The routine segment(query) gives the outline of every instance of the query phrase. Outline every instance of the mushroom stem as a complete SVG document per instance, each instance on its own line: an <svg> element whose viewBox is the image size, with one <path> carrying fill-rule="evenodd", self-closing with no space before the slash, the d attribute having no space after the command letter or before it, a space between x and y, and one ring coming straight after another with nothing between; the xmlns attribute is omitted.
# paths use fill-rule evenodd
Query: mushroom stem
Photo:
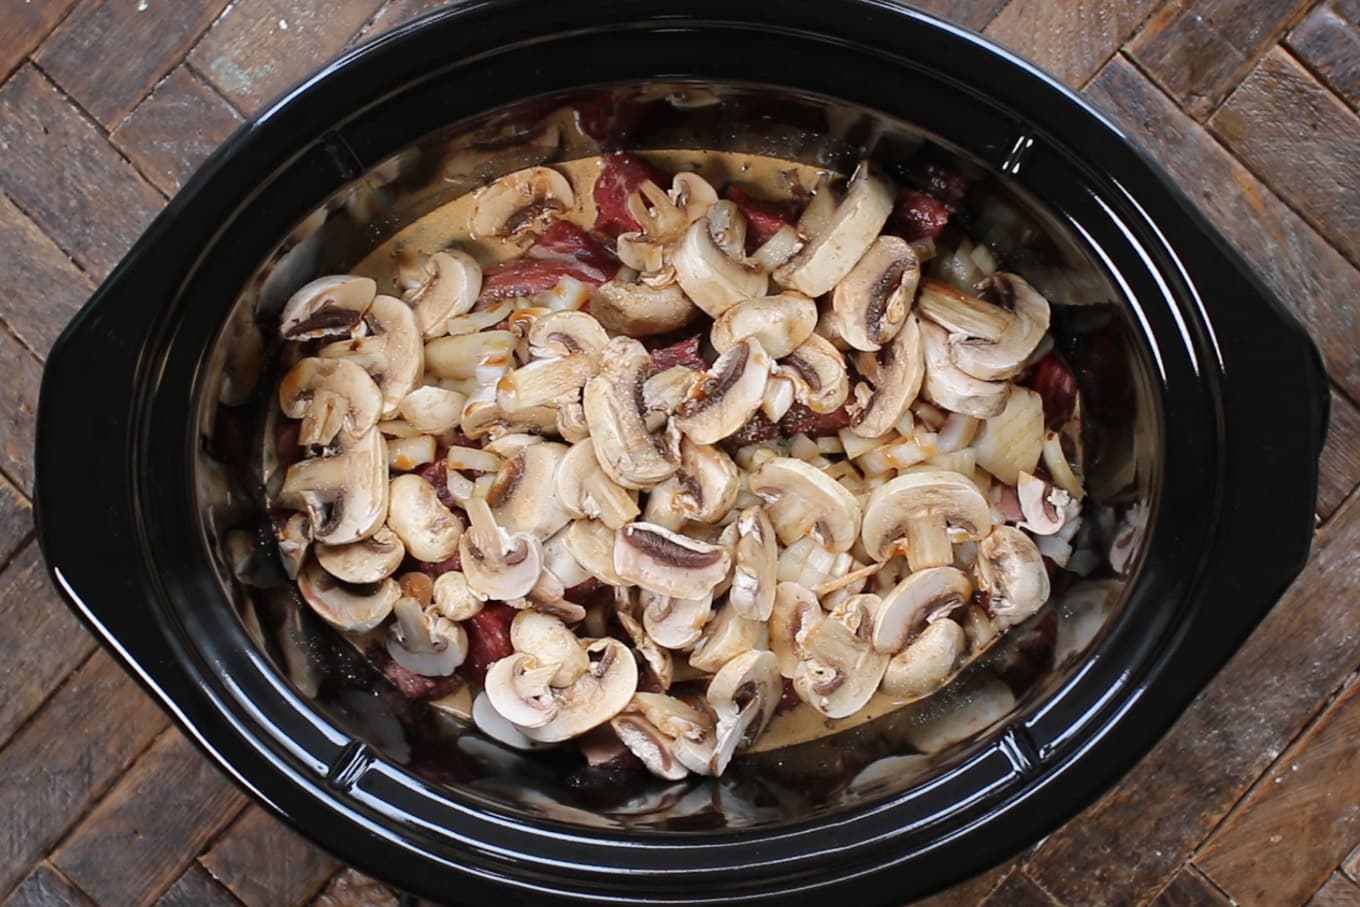
<svg viewBox="0 0 1360 907"><path fill-rule="evenodd" d="M904 547L909 567L913 572L937 566L946 566L953 563L953 551L947 528L947 523L943 516L932 516L924 519L909 521L907 525L907 536Z"/></svg>

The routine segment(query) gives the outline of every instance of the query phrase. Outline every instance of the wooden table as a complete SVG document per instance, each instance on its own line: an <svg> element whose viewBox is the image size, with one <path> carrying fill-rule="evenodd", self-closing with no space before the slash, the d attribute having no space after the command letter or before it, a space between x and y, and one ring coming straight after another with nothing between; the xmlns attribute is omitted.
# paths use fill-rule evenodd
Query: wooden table
<svg viewBox="0 0 1360 907"><path fill-rule="evenodd" d="M1268 905L1360 905L1360 600L1360 351L1360 0L930 0L922 4L1020 51L1076 87L1146 145L1317 337L1333 377L1332 427L1325 453L1315 552L1303 575L1234 659L1120 786L1031 851L927 901L930 905ZM32 531L33 423L41 368L58 331L202 158L245 118L338 52L438 3L416 0L0 0L0 446L0 828L0 897L5 905L373 905L398 903L397 895L309 845L244 798L208 764L79 626L47 583Z"/></svg>

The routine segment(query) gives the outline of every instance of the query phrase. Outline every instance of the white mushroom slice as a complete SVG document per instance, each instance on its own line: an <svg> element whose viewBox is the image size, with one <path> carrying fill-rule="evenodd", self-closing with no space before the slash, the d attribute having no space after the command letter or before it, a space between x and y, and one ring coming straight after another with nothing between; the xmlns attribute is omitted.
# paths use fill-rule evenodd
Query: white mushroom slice
<svg viewBox="0 0 1360 907"><path fill-rule="evenodd" d="M678 285L673 284L660 288L612 280L594 289L591 299L591 313L605 329L613 333L633 337L645 337L668 333L682 328L698 317L700 311Z"/></svg>
<svg viewBox="0 0 1360 907"><path fill-rule="evenodd" d="M714 444L741 429L760 406L773 363L755 338L747 338L737 343L719 357L676 412L675 423L682 433L698 444Z"/></svg>
<svg viewBox="0 0 1360 907"><path fill-rule="evenodd" d="M554 407L563 402L577 399L581 389L596 371L596 364L584 356L569 356L564 358L538 359L507 373L496 385L496 402L506 413L514 413L525 408L548 406Z"/></svg>
<svg viewBox="0 0 1360 907"><path fill-rule="evenodd" d="M1008 382L984 381L964 372L953 363L950 353L949 337L945 330L934 323L922 322L920 328L925 360L924 393L931 400L948 410L985 420L1003 411L1013 388Z"/></svg>
<svg viewBox="0 0 1360 907"><path fill-rule="evenodd" d="M729 603L716 610L690 654L689 665L695 669L709 673L715 673L731 660L750 650L768 648L768 629L766 623L741 616Z"/></svg>
<svg viewBox="0 0 1360 907"><path fill-rule="evenodd" d="M795 226L785 224L751 254L751 260L767 270L772 271L789 260L801 250L805 243Z"/></svg>
<svg viewBox="0 0 1360 907"><path fill-rule="evenodd" d="M626 712L611 720L610 726L619 739L643 764L652 774L667 780L681 780L689 774L688 769L676 759L672 751L673 741L642 715Z"/></svg>
<svg viewBox="0 0 1360 907"><path fill-rule="evenodd" d="M988 536L979 542L974 571L978 590L989 596L989 609L1003 629L1025 620L1047 601L1050 594L1050 581L1041 555L1032 539L1020 530L1005 525L995 527Z"/></svg>
<svg viewBox="0 0 1360 907"><path fill-rule="evenodd" d="M721 546L696 540L650 523L631 523L618 530L614 546L614 571L624 580L659 594L690 599L700 599L726 578L731 565L731 554Z"/></svg>
<svg viewBox="0 0 1360 907"><path fill-rule="evenodd" d="M795 387L792 380L777 373L769 379L761 405L761 411L771 422L776 423L789 411L795 401ZM777 366L776 373L780 372Z"/></svg>
<svg viewBox="0 0 1360 907"><path fill-rule="evenodd" d="M482 282L482 269L475 259L460 250L451 249L433 253L424 263L424 282L408 296L408 301L416 316L417 322L425 339L433 339L448 333L449 319L463 315L471 310L481 292Z"/></svg>
<svg viewBox="0 0 1360 907"><path fill-rule="evenodd" d="M798 663L808 657L805 647L806 636L813 626L824 618L824 613L815 595L805 587L795 582L781 582L777 584L773 608L768 620L769 644L777 659L779 670L783 677L793 679Z"/></svg>
<svg viewBox="0 0 1360 907"><path fill-rule="evenodd" d="M652 375L643 383L642 390L644 420L649 430L656 431L662 427L703 379L704 373L682 365L676 365Z"/></svg>
<svg viewBox="0 0 1360 907"><path fill-rule="evenodd" d="M943 282L927 278L921 282L917 308L922 316L945 329L950 335L981 340L991 343L997 342L1006 331L1014 316L1003 309Z"/></svg>
<svg viewBox="0 0 1360 907"><path fill-rule="evenodd" d="M581 642L560 618L534 610L518 612L511 622L510 639L515 651L534 656L540 664L558 664L557 671L550 676L549 683L558 688L569 686L588 670L590 663Z"/></svg>
<svg viewBox="0 0 1360 907"><path fill-rule="evenodd" d="M848 551L854 544L860 529L861 507L855 496L833 478L810 464L792 457L775 457L765 461L749 479L750 491L768 502L767 513L783 545L790 545L810 534L826 548L836 553Z"/></svg>
<svg viewBox="0 0 1360 907"><path fill-rule="evenodd" d="M983 423L973 442L977 465L1008 485L1016 485L1022 472L1034 472L1043 450L1045 433L1042 397L1031 389L1016 386L1012 388L1003 410Z"/></svg>
<svg viewBox="0 0 1360 907"><path fill-rule="evenodd" d="M885 235L878 237L846 277L837 284L832 296L832 305L840 335L852 349L874 352L893 339L906 322L912 306L921 272L920 263L910 244L898 237Z"/></svg>
<svg viewBox="0 0 1360 907"><path fill-rule="evenodd" d="M792 381L797 401L816 413L829 413L840 407L849 396L849 384L845 358L827 338L814 333L800 346L778 362L777 374Z"/></svg>
<svg viewBox="0 0 1360 907"><path fill-rule="evenodd" d="M690 225L673 253L671 263L675 270L677 280L687 296L708 315L716 318L729 308L744 300L765 295L768 281L766 272L757 266L731 257L718 243L711 229L712 225L708 217L701 217Z"/></svg>
<svg viewBox="0 0 1360 907"><path fill-rule="evenodd" d="M589 669L569 687L552 692L557 705L557 713L550 721L538 727L523 729L528 738L542 742L556 742L576 737L614 717L627 706L637 688L638 674L636 661L623 642L610 638L602 638L588 645L585 650L591 662Z"/></svg>
<svg viewBox="0 0 1360 907"><path fill-rule="evenodd" d="M569 181L563 174L549 167L539 166L513 172L478 190L473 197L475 206L470 225L472 236L476 238L511 236L525 231L542 229L561 212L570 209L575 203L575 197Z"/></svg>
<svg viewBox="0 0 1360 907"><path fill-rule="evenodd" d="M419 435L414 437L394 438L387 443L389 469L396 472L409 472L423 465L433 462L437 452L437 446L435 438L429 435Z"/></svg>
<svg viewBox="0 0 1360 907"><path fill-rule="evenodd" d="M580 623L588 614L583 606L565 599L565 588L559 578L549 570L544 569L529 592L522 598L510 600L506 603L519 610L530 609L559 619L566 623Z"/></svg>
<svg viewBox="0 0 1360 907"><path fill-rule="evenodd" d="M904 700L920 698L938 689L956 672L967 647L967 640L961 625L946 617L929 624L913 642L889 661L882 682L882 689L887 695Z"/></svg>
<svg viewBox="0 0 1360 907"><path fill-rule="evenodd" d="M497 525L491 510L485 499L474 497L466 505L470 526L460 539L458 548L465 577L472 592L483 599L506 600L521 598L528 594L538 581L542 568L542 546L537 537L527 533L509 533Z"/></svg>
<svg viewBox="0 0 1360 907"><path fill-rule="evenodd" d="M330 444L342 430L354 436L362 435L377 424L383 405L381 390L371 377L359 366L351 362L311 357L300 360L280 380L278 399L281 411L286 417L302 420L298 438L299 446L318 447Z"/></svg>
<svg viewBox="0 0 1360 907"><path fill-rule="evenodd" d="M853 714L865 705L878 688L890 657L876 652L871 644L878 597L869 593L849 597L807 632L804 645L807 656L795 669L793 683L801 698L821 714L829 718L843 718Z"/></svg>
<svg viewBox="0 0 1360 907"><path fill-rule="evenodd" d="M324 570L315 560L308 560L297 575L298 592L317 615L339 630L350 633L362 633L374 629L387 618L401 593L397 582L389 578L374 585L348 586L341 583Z"/></svg>
<svg viewBox="0 0 1360 907"><path fill-rule="evenodd" d="M558 311L545 314L535 319L529 329L527 337L531 354L536 358L564 358L581 355L597 362L609 341L606 331L592 314L576 311Z"/></svg>
<svg viewBox="0 0 1360 907"><path fill-rule="evenodd" d="M354 335L376 294L376 282L370 278L347 275L332 275L313 280L294 293L285 304L280 317L280 335L284 340L303 341Z"/></svg>
<svg viewBox="0 0 1360 907"><path fill-rule="evenodd" d="M479 613L484 607L484 602L472 592L463 573L456 571L451 571L442 574L433 581L431 594L433 607L438 614L451 621L461 621L469 619Z"/></svg>
<svg viewBox="0 0 1360 907"><path fill-rule="evenodd" d="M633 646L644 662L651 670L659 686L664 690L670 689L674 676L673 661L670 652L660 646L648 636L643 626L630 614L622 610L617 613L617 617Z"/></svg>
<svg viewBox="0 0 1360 907"><path fill-rule="evenodd" d="M885 561L898 550L899 543L905 541L905 553L912 571L953 564L952 529L957 541L981 539L991 529L991 506L970 480L952 472L928 468L900 476L873 490L864 509L862 537L866 552L876 561Z"/></svg>
<svg viewBox="0 0 1360 907"><path fill-rule="evenodd" d="M313 539L320 543L336 545L358 541L370 535L381 526L388 513L388 468L385 442L375 426L356 440L340 434L340 452L334 456L307 458L289 467L277 498L279 506L306 512L311 523Z"/></svg>
<svg viewBox="0 0 1360 907"><path fill-rule="evenodd" d="M483 691L476 696L472 705L472 719L478 730L500 743L515 749L525 751L546 748L547 744L541 744L529 739L513 724L496 710L487 693Z"/></svg>
<svg viewBox="0 0 1360 907"><path fill-rule="evenodd" d="M592 579L592 574L581 565L566 547L566 539L571 524L544 542L544 568L558 578L566 590ZM592 633L593 636L602 634Z"/></svg>
<svg viewBox="0 0 1360 907"><path fill-rule="evenodd" d="M575 444L589 439L589 426L586 420L584 408L579 399L574 399L560 404L556 409L555 430L568 443Z"/></svg>
<svg viewBox="0 0 1360 907"><path fill-rule="evenodd" d="M298 572L309 549L312 541L310 521L305 513L294 513L287 518L281 527L277 527L278 550L285 575L291 580L296 580Z"/></svg>
<svg viewBox="0 0 1360 907"><path fill-rule="evenodd" d="M965 372L982 380L998 380L1014 377L1024 367L1047 333L1050 322L1049 302L1029 284L1015 274L1000 272L981 285L997 299L996 305L948 288L932 287L930 293L922 295L923 312L951 330L951 352L954 363ZM976 321L977 333L969 329Z"/></svg>
<svg viewBox="0 0 1360 907"><path fill-rule="evenodd" d="M560 467L569 449L566 445L545 441L526 445L515 454L505 458L487 494L487 499L499 524L511 533L527 533L544 540L568 524L572 516L559 504L554 491Z"/></svg>
<svg viewBox="0 0 1360 907"><path fill-rule="evenodd" d="M736 536L734 548L734 567L729 594L729 603L742 616L761 621L769 619L774 605L778 563L778 548L775 530L762 507L752 507L744 510L729 528Z"/></svg>
<svg viewBox="0 0 1360 907"><path fill-rule="evenodd" d="M348 544L335 546L322 544L316 546L316 559L328 573L345 582L359 584L376 583L392 575L400 565L405 556L405 547L394 533L384 527L368 538Z"/></svg>
<svg viewBox="0 0 1360 907"><path fill-rule="evenodd" d="M386 647L389 654L398 665L412 672L426 676L439 677L451 675L464 661L468 653L468 639L465 631L460 625L426 609L414 598L402 597L395 602L393 610L396 620L388 637Z"/></svg>
<svg viewBox="0 0 1360 907"><path fill-rule="evenodd" d="M367 337L329 344L318 352L321 357L348 360L360 365L371 375L382 391L383 401L383 418L389 419L397 417L402 399L419 383L424 371L424 352L422 336L413 311L401 300L391 296L377 295L363 318L371 333Z"/></svg>
<svg viewBox="0 0 1360 907"><path fill-rule="evenodd" d="M1073 518L1079 513L1079 504L1065 491L1023 470L1019 475L1016 487L1016 493L1024 519L1018 525L1022 528L1041 536L1054 536Z"/></svg>
<svg viewBox="0 0 1360 907"><path fill-rule="evenodd" d="M611 529L618 529L640 514L639 507L633 495L612 480L599 465L593 445L587 440L574 444L562 459L554 481L547 489L554 494L556 505L572 518L598 519Z"/></svg>
<svg viewBox="0 0 1360 907"><path fill-rule="evenodd" d="M565 531L564 546L576 562L593 577L606 584L617 587L625 586L630 583L615 571L614 564L616 541L616 532L600 521L580 519L572 522Z"/></svg>
<svg viewBox="0 0 1360 907"><path fill-rule="evenodd" d="M678 432L669 427L656 436L648 431L640 407L640 389L650 367L650 356L640 342L628 337L617 337L611 340L602 354L599 374L587 381L584 393L584 412L599 464L614 481L627 488L650 488L672 474L679 464Z"/></svg>
<svg viewBox="0 0 1360 907"><path fill-rule="evenodd" d="M547 724L558 715L559 707L549 682L560 667L553 662L543 663L536 656L526 653L516 653L494 661L486 673L485 690L495 710L522 731L528 728L538 728Z"/></svg>
<svg viewBox="0 0 1360 907"><path fill-rule="evenodd" d="M735 505L740 488L740 477L735 462L718 446L696 444L686 437L680 443L680 465L676 473L655 487L648 496L644 519L677 531L688 521L710 524L719 522Z"/></svg>
<svg viewBox="0 0 1360 907"><path fill-rule="evenodd" d="M518 339L513 332L502 330L489 330L481 332L440 337L427 343L424 348L425 369L427 376L440 379L459 380L479 378L478 371L480 366L489 361L503 360L508 367Z"/></svg>
<svg viewBox="0 0 1360 907"><path fill-rule="evenodd" d="M441 502L433 486L418 475L401 475L391 481L388 526L396 534L412 557L420 561L437 563L448 559L456 552L464 529L463 521Z"/></svg>
<svg viewBox="0 0 1360 907"><path fill-rule="evenodd" d="M746 652L731 660L719 670L707 688L706 697L716 717L713 750L708 762L706 774L717 776L725 771L733 755L755 741L768 725L775 712L782 694L782 683L774 654L763 649Z"/></svg>
<svg viewBox="0 0 1360 907"><path fill-rule="evenodd" d="M698 642L713 613L712 596L707 595L697 599L684 599L652 593L644 589L640 595L643 627L654 642L669 649L683 650Z"/></svg>
<svg viewBox="0 0 1360 907"><path fill-rule="evenodd" d="M941 618L970 601L974 588L966 574L952 566L940 566L917 571L907 576L885 595L878 611L872 641L876 650L889 655L902 651L917 633L929 623Z"/></svg>
<svg viewBox="0 0 1360 907"><path fill-rule="evenodd" d="M798 254L775 271L775 280L814 298L829 292L846 277L878 236L892 209L894 194L892 183L872 163L860 162L849 182L845 195L825 225Z"/></svg>
<svg viewBox="0 0 1360 907"><path fill-rule="evenodd" d="M399 405L399 410L402 420L417 432L433 435L439 435L457 428L466 402L466 395L436 386L427 385L414 389L403 398Z"/></svg>
<svg viewBox="0 0 1360 907"><path fill-rule="evenodd" d="M741 340L750 337L755 338L770 357L780 359L789 355L806 341L812 334L817 322L817 309L813 300L797 292L786 292L778 295L745 300L729 308L716 319L711 329L710 342L719 353L725 352Z"/></svg>
<svg viewBox="0 0 1360 907"><path fill-rule="evenodd" d="M925 363L919 326L915 317L907 319L894 338L875 353L859 353L859 370L871 378L873 387L862 383L855 388L856 401L851 406L851 431L864 438L878 438L887 434L915 400L925 378Z"/></svg>

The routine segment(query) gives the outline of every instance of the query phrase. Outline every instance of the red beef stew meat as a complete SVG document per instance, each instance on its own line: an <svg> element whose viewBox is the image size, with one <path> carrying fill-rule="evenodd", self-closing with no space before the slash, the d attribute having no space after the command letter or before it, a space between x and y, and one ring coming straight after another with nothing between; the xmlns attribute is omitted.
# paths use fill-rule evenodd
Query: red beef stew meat
<svg viewBox="0 0 1360 907"><path fill-rule="evenodd" d="M278 323L285 357L268 444L283 477L269 503L280 557L299 598L412 705L421 700L512 748L577 747L592 765L641 765L664 779L723 774L733 760L833 734L935 694L1046 604L1052 591L1104 565L1083 528L1082 398L1050 334L1050 302L950 222L964 185L951 178L946 197L897 183L867 161L846 176L774 159L708 172L673 154L615 154L511 172L397 234L351 271L307 282L290 297Z"/></svg>

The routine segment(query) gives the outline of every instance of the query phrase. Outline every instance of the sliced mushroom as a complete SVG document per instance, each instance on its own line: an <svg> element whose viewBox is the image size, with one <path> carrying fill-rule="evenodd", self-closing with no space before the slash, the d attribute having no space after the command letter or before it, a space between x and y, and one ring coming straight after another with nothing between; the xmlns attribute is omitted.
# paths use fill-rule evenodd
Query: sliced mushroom
<svg viewBox="0 0 1360 907"><path fill-rule="evenodd" d="M276 530L280 560L286 576L291 580L296 580L298 572L309 549L312 541L310 521L305 513L293 513Z"/></svg>
<svg viewBox="0 0 1360 907"><path fill-rule="evenodd" d="M415 598L401 597L394 603L393 610L396 620L387 641L387 651L396 663L402 667L421 675L439 677L451 675L464 661L468 653L468 639L465 631L460 625L424 608Z"/></svg>
<svg viewBox="0 0 1360 907"><path fill-rule="evenodd" d="M739 430L759 408L773 364L758 341L753 338L745 338L720 356L676 412L675 425L696 444L714 444Z"/></svg>
<svg viewBox="0 0 1360 907"><path fill-rule="evenodd" d="M538 727L524 729L525 736L540 742L556 742L576 737L614 717L627 706L637 688L638 674L636 661L622 642L606 637L587 645L586 651L591 663L589 669L570 686L552 693L557 705L556 713L550 720Z"/></svg>
<svg viewBox="0 0 1360 907"><path fill-rule="evenodd" d="M719 353L725 352L741 340L750 337L755 338L770 357L780 359L791 354L811 336L817 322L817 308L813 300L797 292L786 292L778 295L745 300L729 308L716 319L711 329L710 342Z"/></svg>
<svg viewBox="0 0 1360 907"><path fill-rule="evenodd" d="M560 618L534 610L526 610L517 614L511 622L510 639L515 651L534 656L540 664L558 664L558 670L549 677L549 684L559 688L569 686L589 669L590 663L581 642L572 631Z"/></svg>
<svg viewBox="0 0 1360 907"><path fill-rule="evenodd" d="M782 683L774 653L764 650L746 651L728 662L717 672L706 691L706 697L716 716L712 753L708 760L705 774L716 776L724 772L736 752L752 743L765 730L774 714L782 694Z"/></svg>
<svg viewBox="0 0 1360 907"><path fill-rule="evenodd" d="M599 520L611 529L618 529L640 514L639 508L634 496L610 478L599 465L593 444L588 440L574 444L562 459L555 480L547 489L555 496L556 505L572 518Z"/></svg>
<svg viewBox="0 0 1360 907"><path fill-rule="evenodd" d="M562 403L557 407L554 427L557 433L566 441L573 444L589 440L589 427L585 417L584 408L578 398Z"/></svg>
<svg viewBox="0 0 1360 907"><path fill-rule="evenodd" d="M585 416L599 464L614 481L626 488L648 488L662 481L674 472L679 463L678 432L670 427L655 436L647 430L641 406L641 388L650 368L650 355L639 341L625 337L616 337L609 342L602 354L599 374L587 381L584 393Z"/></svg>
<svg viewBox="0 0 1360 907"><path fill-rule="evenodd" d="M320 447L330 444L342 430L357 438L376 425L383 408L383 400L380 388L362 368L351 362L310 357L300 360L286 373L280 383L278 397L281 411L286 417L302 420L297 443L305 447Z"/></svg>
<svg viewBox="0 0 1360 907"><path fill-rule="evenodd" d="M861 509L858 501L843 485L812 465L792 457L774 457L765 462L750 476L749 485L751 492L768 502L767 513L782 544L791 545L799 539L810 534L824 547L835 553L850 551L860 530Z"/></svg>
<svg viewBox="0 0 1360 907"><path fill-rule="evenodd" d="M736 536L734 548L734 568L728 598L730 604L741 616L763 621L770 618L774 603L777 579L778 546L775 531L763 507L748 507L729 528Z"/></svg>
<svg viewBox="0 0 1360 907"><path fill-rule="evenodd" d="M690 666L700 671L715 673L734 658L753 649L768 649L768 629L765 623L741 616L729 603L719 608L704 629L700 639L695 645L689 657Z"/></svg>
<svg viewBox="0 0 1360 907"><path fill-rule="evenodd" d="M615 571L614 564L616 541L616 531L609 528L602 521L581 519L572 522L565 531L564 547L581 568L603 583L617 587L630 584Z"/></svg>
<svg viewBox="0 0 1360 907"><path fill-rule="evenodd" d="M847 717L862 708L877 690L890 657L876 652L871 644L879 598L871 594L859 594L846 599L807 632L804 646L807 656L795 669L793 683L800 697L819 713L829 718Z"/></svg>
<svg viewBox="0 0 1360 907"><path fill-rule="evenodd" d="M365 369L381 389L383 398L383 419L397 418L402 400L420 381L424 371L424 350L421 332L414 313L403 301L391 296L377 295L363 318L370 331L369 336L330 344L319 350L319 356L351 361Z"/></svg>
<svg viewBox="0 0 1360 907"><path fill-rule="evenodd" d="M511 236L525 231L542 229L559 214L575 205L575 197L570 183L564 175L550 167L538 166L512 172L479 190L473 195L475 208L469 225L474 238Z"/></svg>
<svg viewBox="0 0 1360 907"><path fill-rule="evenodd" d="M846 277L836 285L831 299L840 336L854 349L873 352L893 339L907 321L913 303L921 273L920 262L911 245L899 237L885 235L878 237Z"/></svg>
<svg viewBox="0 0 1360 907"><path fill-rule="evenodd" d="M680 329L698 317L700 311L678 285L673 284L660 288L612 280L595 289L591 298L591 313L604 328L614 333L636 338L663 334Z"/></svg>
<svg viewBox="0 0 1360 907"><path fill-rule="evenodd" d="M307 458L289 467L276 501L284 508L304 511L311 522L313 539L319 543L338 545L358 541L374 533L386 518L388 509L388 469L385 440L375 427L355 440L344 434L340 435L340 451L334 456Z"/></svg>
<svg viewBox="0 0 1360 907"><path fill-rule="evenodd" d="M376 295L376 282L370 278L347 275L332 275L313 280L294 293L285 304L280 317L280 337L290 341L304 341L352 335L359 327L365 314Z"/></svg>
<svg viewBox="0 0 1360 907"><path fill-rule="evenodd" d="M1049 302L1027 282L1015 274L1000 272L991 277L983 286L997 298L995 304L932 281L922 290L921 305L923 314L950 330L951 357L959 369L976 378L991 381L1010 378L1018 374L1047 333L1050 321Z"/></svg>
<svg viewBox="0 0 1360 907"><path fill-rule="evenodd" d="M406 552L401 540L385 526L369 537L360 541L336 546L321 544L316 547L316 557L323 568L332 575L345 582L359 584L376 583L392 575L401 564Z"/></svg>
<svg viewBox="0 0 1360 907"><path fill-rule="evenodd" d="M499 524L511 533L527 533L544 540L565 526L572 516L559 504L554 492L560 468L569 449L566 445L544 441L529 444L504 459L487 495L487 499Z"/></svg>
<svg viewBox="0 0 1360 907"><path fill-rule="evenodd" d="M440 615L452 621L461 621L469 619L479 613L484 607L483 601L472 592L463 573L456 571L451 571L442 574L433 581L431 590L432 604Z"/></svg>
<svg viewBox="0 0 1360 907"><path fill-rule="evenodd" d="M656 593L686 599L700 599L726 578L731 565L731 556L725 548L690 538L654 524L634 522L618 530L614 548L614 571L624 580Z"/></svg>
<svg viewBox="0 0 1360 907"><path fill-rule="evenodd" d="M744 300L764 295L768 284L767 273L757 266L730 256L717 241L712 229L713 225L708 217L700 217L689 226L672 256L672 263L680 286L688 297L709 316L716 318L729 308Z"/></svg>
<svg viewBox="0 0 1360 907"><path fill-rule="evenodd" d="M815 332L800 346L778 362L777 374L792 381L797 401L816 413L830 413L844 404L849 394L849 383L845 359L832 343Z"/></svg>
<svg viewBox="0 0 1360 907"><path fill-rule="evenodd" d="M410 472L423 465L434 462L437 452L436 438L429 435L418 435L413 437L393 438L388 441L388 461L390 469L397 472Z"/></svg>
<svg viewBox="0 0 1360 907"><path fill-rule="evenodd" d="M1013 386L1004 381L983 381L959 369L952 360L948 335L944 329L933 323L923 322L920 327L925 360L924 393L931 400L948 410L981 419L987 419L1000 413L1006 405Z"/></svg>
<svg viewBox="0 0 1360 907"><path fill-rule="evenodd" d="M1051 536L1056 534L1073 518L1079 513L1079 502L1075 501L1069 493L1027 472L1020 471L1016 487L1016 492L1024 520L1017 525L1021 528L1042 536Z"/></svg>
<svg viewBox="0 0 1360 907"><path fill-rule="evenodd" d="M887 434L916 399L925 377L925 363L919 327L916 318L908 318L894 338L875 353L861 353L860 371L871 377L872 387L862 383L856 387L856 400L850 409L852 415L851 430L860 437L877 438Z"/></svg>
<svg viewBox="0 0 1360 907"><path fill-rule="evenodd" d="M308 560L298 574L298 591L314 612L328 623L344 632L361 633L374 629L387 618L401 593L397 582L389 578L372 585L352 586L343 584L330 575L314 560Z"/></svg>
<svg viewBox="0 0 1360 907"><path fill-rule="evenodd" d="M416 432L439 435L457 428L466 402L465 394L439 387L428 385L413 389L399 404L399 412L404 423Z"/></svg>
<svg viewBox="0 0 1360 907"><path fill-rule="evenodd" d="M989 596L989 608L1003 629L1021 622L1038 610L1050 596L1050 581L1041 555L1032 539L1019 529L1003 525L994 528L979 544L974 570L978 589Z"/></svg>
<svg viewBox="0 0 1360 907"><path fill-rule="evenodd" d="M472 719L477 729L497 742L518 750L531 750L544 748L548 745L538 743L527 738L518 728L496 710L485 689L474 698L472 705Z"/></svg>
<svg viewBox="0 0 1360 907"><path fill-rule="evenodd" d="M815 624L824 618L824 613L815 595L808 589L800 584L792 582L779 582L776 587L774 604L768 620L769 644L777 659L780 673L783 677L793 679L798 663L808 657L805 645L807 635Z"/></svg>
<svg viewBox="0 0 1360 907"><path fill-rule="evenodd" d="M931 623L902 651L891 658L883 675L882 688L887 695L902 699L917 699L935 691L955 673L966 650L967 641L963 628L953 620L946 618Z"/></svg>
<svg viewBox="0 0 1360 907"><path fill-rule="evenodd" d="M463 521L440 502L438 494L432 485L419 476L410 474L397 477L391 481L388 517L388 527L396 534L410 555L420 561L436 563L449 559L457 551L464 529Z"/></svg>
<svg viewBox="0 0 1360 907"><path fill-rule="evenodd" d="M711 524L719 522L734 506L740 489L740 476L735 463L720 447L695 443L685 436L680 443L680 465L675 473L653 489L648 496L645 513L646 520L678 531L687 521Z"/></svg>
<svg viewBox="0 0 1360 907"><path fill-rule="evenodd" d="M670 689L674 676L673 660L669 652L651 639L637 619L625 611L618 611L617 617L633 646L644 662L651 670L658 684L662 690Z"/></svg>
<svg viewBox="0 0 1360 907"><path fill-rule="evenodd" d="M667 780L681 780L689 774L688 769L677 760L672 750L674 742L640 714L624 713L611 720L610 726L619 739L643 764L652 774Z"/></svg>
<svg viewBox="0 0 1360 907"><path fill-rule="evenodd" d="M522 731L529 728L539 728L553 720L559 714L559 706L549 681L559 669L559 665L552 662L545 663L532 654L518 652L493 662L486 673L485 690L495 710Z"/></svg>
<svg viewBox="0 0 1360 907"><path fill-rule="evenodd" d="M662 595L643 590L640 595L642 624L650 638L659 645L669 649L682 650L692 646L698 642L713 614L712 596L708 595L695 599L685 599Z"/></svg>
<svg viewBox="0 0 1360 907"><path fill-rule="evenodd" d="M871 492L864 511L862 538L867 554L876 561L886 561L904 540L908 565L912 571L952 564L954 560L951 531L958 541L981 539L990 530L992 523L990 505L970 480L948 470L925 469L899 476Z"/></svg>
<svg viewBox="0 0 1360 907"><path fill-rule="evenodd" d="M913 572L898 583L883 599L877 614L872 642L877 651L887 654L899 653L927 623L941 618L970 601L974 588L966 574L952 566L939 566Z"/></svg>
<svg viewBox="0 0 1360 907"><path fill-rule="evenodd" d="M776 270L775 280L814 298L829 292L848 275L878 236L892 209L894 194L892 183L872 164L866 161L860 163L849 181L845 195L826 224L797 255Z"/></svg>
<svg viewBox="0 0 1360 907"><path fill-rule="evenodd" d="M642 387L644 421L650 431L657 431L662 427L704 378L704 373L683 365L676 365L656 373L647 378Z"/></svg>
<svg viewBox="0 0 1360 907"><path fill-rule="evenodd" d="M609 337L594 315L578 311L558 311L545 314L535 319L527 334L531 353L535 358L564 358L574 356L584 356L597 362L609 342Z"/></svg>
<svg viewBox="0 0 1360 907"><path fill-rule="evenodd" d="M424 339L433 339L448 333L449 318L460 316L471 310L481 292L482 282L482 269L476 260L462 250L450 249L436 252L427 259L424 265L424 281L408 297L409 304L413 310Z"/></svg>
<svg viewBox="0 0 1360 907"><path fill-rule="evenodd" d="M542 568L542 545L538 538L528 533L510 533L498 525L486 500L474 497L466 505L470 525L459 541L458 549L464 574L471 591L483 599L506 600L521 598L527 595L538 581Z"/></svg>

